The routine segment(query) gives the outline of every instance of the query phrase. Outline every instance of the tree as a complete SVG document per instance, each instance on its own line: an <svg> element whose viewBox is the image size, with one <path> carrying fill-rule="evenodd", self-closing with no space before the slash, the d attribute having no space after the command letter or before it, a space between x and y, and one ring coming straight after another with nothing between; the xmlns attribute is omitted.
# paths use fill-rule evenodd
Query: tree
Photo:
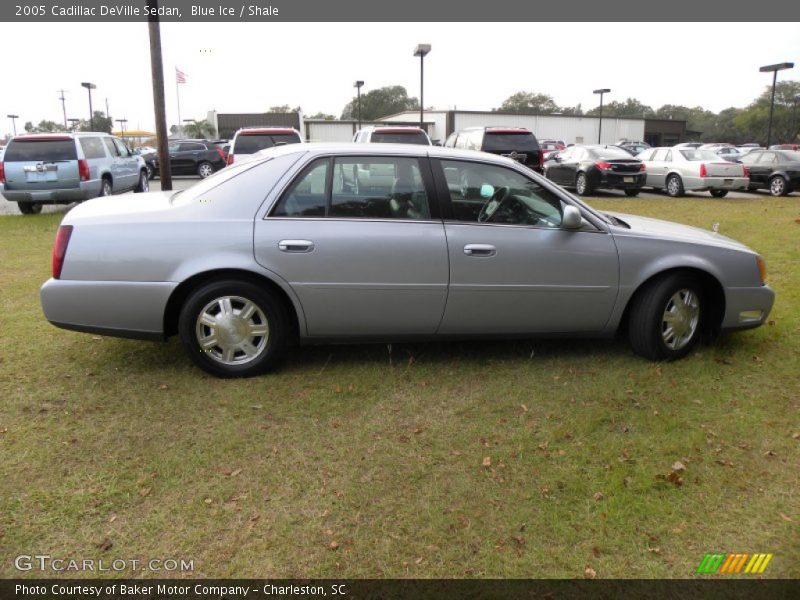
<svg viewBox="0 0 800 600"><path fill-rule="evenodd" d="M800 134L800 116L797 111L795 101L800 95L800 82L794 81L783 81L776 84L772 129L772 143L793 142ZM766 144L772 89L772 85L767 85L762 93L756 100L734 117L736 126L747 138L748 142L755 141Z"/></svg>
<svg viewBox="0 0 800 600"><path fill-rule="evenodd" d="M321 112L317 113L306 118L311 119L332 120L336 120L336 117L334 115L328 114Z"/></svg>
<svg viewBox="0 0 800 600"><path fill-rule="evenodd" d="M393 114L414 110L419 110L419 102L417 98L408 96L405 87L397 85L380 88L361 95L361 120L370 121ZM357 110L358 104L358 97L354 97L344 108L341 115L341 119L355 119L359 116Z"/></svg>
<svg viewBox="0 0 800 600"><path fill-rule="evenodd" d="M94 131L112 133L113 121L111 117L107 117L103 111L94 111L91 124L88 120L82 120L78 123L77 130L80 131Z"/></svg>
<svg viewBox="0 0 800 600"><path fill-rule="evenodd" d="M268 111L270 113L298 113L302 110L299 106L292 108L287 104L282 105L270 107Z"/></svg>
<svg viewBox="0 0 800 600"><path fill-rule="evenodd" d="M216 130L212 124L207 120L202 120L200 121L192 121L194 122L184 124L183 131L186 137L203 139L208 138L213 138L217 135Z"/></svg>
<svg viewBox="0 0 800 600"><path fill-rule="evenodd" d="M655 117L661 119L665 119L686 120L688 130L701 132L700 141L715 141L717 135L717 115L711 111L705 109L700 106L690 107L679 105L666 104L660 107L655 113Z"/></svg>
<svg viewBox="0 0 800 600"><path fill-rule="evenodd" d="M503 102L499 108L492 109L496 111L509 112L522 114L559 112L559 108L553 99L550 95L532 92L520 91L510 96Z"/></svg>
<svg viewBox="0 0 800 600"><path fill-rule="evenodd" d="M25 123L24 128L27 133L36 133L59 132L63 132L68 130L61 124L47 120L42 120L35 127L30 121Z"/></svg>
<svg viewBox="0 0 800 600"><path fill-rule="evenodd" d="M603 117L620 117L643 118L651 117L656 114L651 107L643 104L635 98L628 98L623 102L613 101L603 104ZM593 116L599 116L600 112L599 103L596 107L586 112L586 115Z"/></svg>

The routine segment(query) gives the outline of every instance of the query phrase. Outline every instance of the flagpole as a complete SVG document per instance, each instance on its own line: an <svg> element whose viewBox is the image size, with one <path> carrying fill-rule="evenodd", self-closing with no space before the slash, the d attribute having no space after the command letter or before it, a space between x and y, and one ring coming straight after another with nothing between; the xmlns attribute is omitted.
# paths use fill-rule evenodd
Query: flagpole
<svg viewBox="0 0 800 600"><path fill-rule="evenodd" d="M183 129L180 110L179 85L178 76L177 77L178 70L176 66L175 67L176 93L177 102L178 122L178 129L180 132L181 136L183 136Z"/></svg>

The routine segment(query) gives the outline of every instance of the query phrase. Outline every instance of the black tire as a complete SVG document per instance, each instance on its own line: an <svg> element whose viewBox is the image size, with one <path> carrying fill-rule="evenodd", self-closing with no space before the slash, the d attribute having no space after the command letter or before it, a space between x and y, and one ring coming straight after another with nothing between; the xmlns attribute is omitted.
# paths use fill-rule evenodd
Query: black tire
<svg viewBox="0 0 800 600"><path fill-rule="evenodd" d="M628 328L629 341L634 352L643 357L654 361L679 359L690 353L701 339L704 315L704 290L698 279L686 273L679 272L664 276L649 283L646 287L639 291L633 301L629 315ZM668 312L680 319L671 326L666 318ZM676 297L687 302L681 309L675 302ZM691 310L691 301L686 293L691 294L697 309ZM676 335L670 337L670 331Z"/></svg>
<svg viewBox="0 0 800 600"><path fill-rule="evenodd" d="M134 193L144 193L149 191L149 179L148 174L146 169L140 170L139 179L137 185L134 189Z"/></svg>
<svg viewBox="0 0 800 600"><path fill-rule="evenodd" d="M785 179L781 175L776 175L769 179L769 191L772 196L784 196L789 193L788 186Z"/></svg>
<svg viewBox="0 0 800 600"><path fill-rule="evenodd" d="M625 191L624 189L626 197L635 197L639 195L640 191L639 189L626 189Z"/></svg>
<svg viewBox="0 0 800 600"><path fill-rule="evenodd" d="M582 196L585 195L590 195L594 193L594 189L589 185L588 179L585 173L579 172L576 176L576 181L575 185L577 194Z"/></svg>
<svg viewBox="0 0 800 600"><path fill-rule="evenodd" d="M714 189L709 191L712 197L717 198L721 198L725 197L728 193L728 190L724 190Z"/></svg>
<svg viewBox="0 0 800 600"><path fill-rule="evenodd" d="M101 181L101 188L99 196L102 197L107 196L111 196L113 192L113 188L111 180L107 177L103 177Z"/></svg>
<svg viewBox="0 0 800 600"><path fill-rule="evenodd" d="M668 176L665 182L666 186L666 190L667 194L671 197L680 197L684 196L685 192L684 186L681 177L678 175L673 173Z"/></svg>
<svg viewBox="0 0 800 600"><path fill-rule="evenodd" d="M202 161L204 162L199 163L197 169L197 174L202 178L206 178L215 172L215 170L212 164L206 161Z"/></svg>
<svg viewBox="0 0 800 600"><path fill-rule="evenodd" d="M43 205L42 203L30 202L18 202L18 207L21 213L25 215L30 215L37 214L41 213Z"/></svg>
<svg viewBox="0 0 800 600"><path fill-rule="evenodd" d="M146 167L148 179L152 181L155 177L155 171L153 167L149 164L146 163L145 167Z"/></svg>
<svg viewBox="0 0 800 600"><path fill-rule="evenodd" d="M289 315L283 302L271 292L249 282L236 280L219 280L207 283L190 294L180 310L178 326L181 341L191 360L202 369L216 376L225 378L254 376L265 372L275 366L283 356L289 339ZM215 330L212 325L199 322L203 314L212 317L214 323L220 315L231 314L224 328ZM241 314L246 311L248 301L255 307L250 318L242 318ZM229 312L224 313L222 308L227 297ZM202 346L200 341L204 336L210 345ZM266 330L265 335L258 335L262 330Z"/></svg>

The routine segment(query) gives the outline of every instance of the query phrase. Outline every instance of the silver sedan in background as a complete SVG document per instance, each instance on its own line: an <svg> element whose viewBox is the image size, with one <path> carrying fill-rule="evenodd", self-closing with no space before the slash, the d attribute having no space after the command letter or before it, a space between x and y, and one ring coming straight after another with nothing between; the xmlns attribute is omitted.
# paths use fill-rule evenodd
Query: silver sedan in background
<svg viewBox="0 0 800 600"><path fill-rule="evenodd" d="M681 197L687 191L709 191L712 196L718 198L724 197L730 190L747 190L749 183L749 174L746 166L739 163L725 161L712 150L696 149L684 147L661 147L647 150L636 156L645 163L647 176L645 186L659 190L664 189L670 197Z"/></svg>
<svg viewBox="0 0 800 600"><path fill-rule="evenodd" d="M224 377L255 375L273 367L292 338L304 343L456 338L561 336L610 337L624 327L635 352L652 360L674 360L689 353L704 333L745 329L763 324L773 306L774 292L766 285L764 259L744 245L713 232L653 219L599 212L515 160L480 152L404 144L295 144L273 148L247 162L230 166L180 193L161 192L85 202L68 213L59 228L53 253L53 275L40 290L45 317L55 325L78 331L151 339L178 334L190 358L205 371Z"/></svg>

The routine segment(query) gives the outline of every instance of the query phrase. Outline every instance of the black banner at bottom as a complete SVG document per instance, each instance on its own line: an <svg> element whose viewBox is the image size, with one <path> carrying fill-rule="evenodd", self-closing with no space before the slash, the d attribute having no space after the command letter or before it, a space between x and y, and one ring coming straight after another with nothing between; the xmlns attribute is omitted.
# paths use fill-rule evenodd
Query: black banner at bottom
<svg viewBox="0 0 800 600"><path fill-rule="evenodd" d="M64 579L54 580L0 580L0 600L88 600L242 600L247 599L266 600L306 600L328 598L336 600L606 600L646 598L650 599L757 600L795 600L800 597L800 580L723 579L716 578L700 580L378 580L317 579L313 580L195 580L187 579L153 580Z"/></svg>

